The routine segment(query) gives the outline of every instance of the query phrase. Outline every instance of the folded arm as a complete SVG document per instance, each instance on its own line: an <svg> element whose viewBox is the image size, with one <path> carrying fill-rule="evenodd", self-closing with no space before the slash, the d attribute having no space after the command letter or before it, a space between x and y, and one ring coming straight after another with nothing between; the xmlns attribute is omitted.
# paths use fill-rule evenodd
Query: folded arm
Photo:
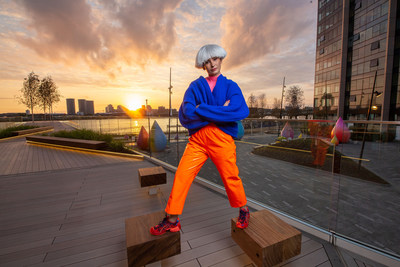
<svg viewBox="0 0 400 267"><path fill-rule="evenodd" d="M203 103L197 106L195 110L196 114L202 118L207 121L214 122L232 122L236 121L241 120L247 117L249 113L249 110L243 96L240 91L239 91L234 94L227 100L223 106L208 105Z"/></svg>
<svg viewBox="0 0 400 267"><path fill-rule="evenodd" d="M194 129L199 128L208 124L208 122L202 118L197 114L196 113L196 102L194 94L195 93L191 90L187 90L180 108L179 117L180 121L182 125L183 126L188 129Z"/></svg>

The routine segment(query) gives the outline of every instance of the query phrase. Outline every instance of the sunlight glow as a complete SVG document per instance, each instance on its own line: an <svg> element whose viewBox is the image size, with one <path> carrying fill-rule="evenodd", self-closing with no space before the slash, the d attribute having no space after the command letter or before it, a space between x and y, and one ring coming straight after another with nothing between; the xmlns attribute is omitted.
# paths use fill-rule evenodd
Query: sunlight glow
<svg viewBox="0 0 400 267"><path fill-rule="evenodd" d="M132 95L127 95L125 99L125 105L129 110L134 111L140 108L141 108L144 103L144 102L142 97L135 94L130 94Z"/></svg>

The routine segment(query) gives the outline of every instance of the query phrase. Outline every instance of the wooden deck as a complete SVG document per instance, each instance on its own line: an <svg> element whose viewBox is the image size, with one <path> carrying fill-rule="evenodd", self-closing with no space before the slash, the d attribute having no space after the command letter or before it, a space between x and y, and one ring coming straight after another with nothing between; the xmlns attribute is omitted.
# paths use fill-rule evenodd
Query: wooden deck
<svg viewBox="0 0 400 267"><path fill-rule="evenodd" d="M0 142L0 266L127 266L125 240L124 218L145 214L164 209L173 180L173 173L167 171L167 185L161 186L161 195L149 196L146 189L140 188L137 175L139 168L155 166L147 161L44 147L25 144L24 138ZM251 266L251 261L230 237L230 218L237 216L238 211L231 208L225 197L194 182L190 190L181 220L182 224L182 253L173 257L162 261L162 266ZM279 266L343 266L334 248L330 244L303 233L301 254ZM349 259L355 264L349 266L369 266L358 260L353 256Z"/></svg>

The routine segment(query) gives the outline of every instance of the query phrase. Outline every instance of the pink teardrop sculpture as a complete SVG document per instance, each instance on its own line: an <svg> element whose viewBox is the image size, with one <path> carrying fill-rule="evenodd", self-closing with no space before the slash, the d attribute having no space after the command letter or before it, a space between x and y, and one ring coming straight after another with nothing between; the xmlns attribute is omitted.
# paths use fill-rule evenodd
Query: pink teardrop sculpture
<svg viewBox="0 0 400 267"><path fill-rule="evenodd" d="M332 139L335 135L336 136L340 143L346 143L349 141L350 137L350 132L348 128L341 117L340 116L336 123L334 128L332 129L331 133L331 137Z"/></svg>
<svg viewBox="0 0 400 267"><path fill-rule="evenodd" d="M286 138L287 139L291 138L292 140L294 136L294 132L292 128L289 123L290 122L286 122L286 123L281 132L281 136Z"/></svg>

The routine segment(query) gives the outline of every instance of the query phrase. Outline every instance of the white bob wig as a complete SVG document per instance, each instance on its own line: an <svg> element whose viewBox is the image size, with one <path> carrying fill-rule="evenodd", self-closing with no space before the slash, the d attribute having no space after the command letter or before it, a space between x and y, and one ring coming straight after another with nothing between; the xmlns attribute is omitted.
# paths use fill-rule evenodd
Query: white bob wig
<svg viewBox="0 0 400 267"><path fill-rule="evenodd" d="M197 54L195 63L195 67L198 68L203 68L204 63L209 59L212 58L217 57L222 59L226 57L227 53L224 48L218 45L213 44L209 44L202 47L201 47Z"/></svg>

